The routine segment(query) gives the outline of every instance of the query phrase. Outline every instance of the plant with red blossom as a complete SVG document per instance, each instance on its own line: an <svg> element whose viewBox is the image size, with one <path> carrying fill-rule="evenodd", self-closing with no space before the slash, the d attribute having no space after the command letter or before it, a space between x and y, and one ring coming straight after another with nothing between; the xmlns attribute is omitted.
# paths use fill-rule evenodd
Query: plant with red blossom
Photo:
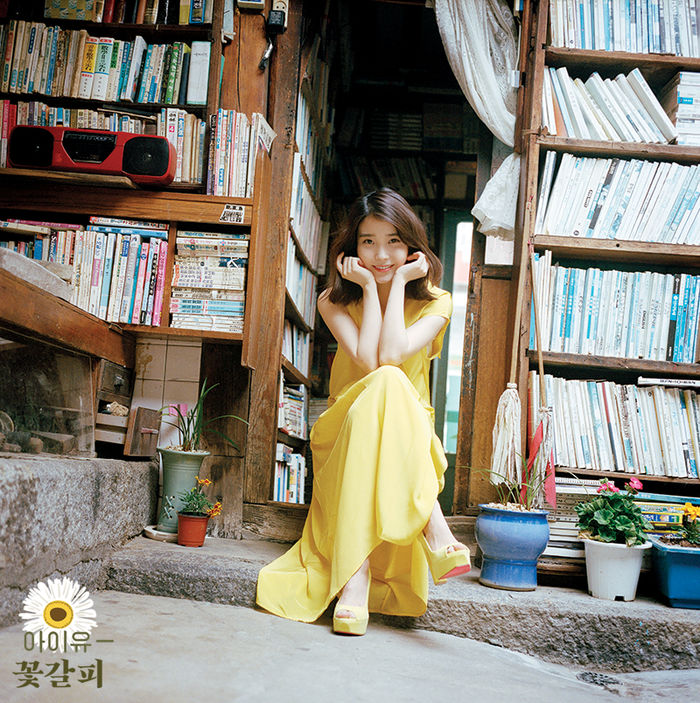
<svg viewBox="0 0 700 703"><path fill-rule="evenodd" d="M647 540L645 530L652 528L644 518L640 508L634 501L634 497L642 487L642 483L636 478L631 478L625 485L625 490L621 491L611 480L602 480L600 486L597 490L598 496L592 500L580 503L575 506L578 517L579 537L605 542L626 544L632 546L644 544Z"/></svg>

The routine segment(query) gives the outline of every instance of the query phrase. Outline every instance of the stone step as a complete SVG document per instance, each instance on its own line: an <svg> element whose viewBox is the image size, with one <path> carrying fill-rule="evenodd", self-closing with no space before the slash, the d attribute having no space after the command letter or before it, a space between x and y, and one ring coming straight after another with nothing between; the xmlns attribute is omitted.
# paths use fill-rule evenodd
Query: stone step
<svg viewBox="0 0 700 703"><path fill-rule="evenodd" d="M468 575L452 579L440 587L431 586L427 612L419 618L402 618L373 614L371 619L400 627L433 630L477 640L532 655L551 662L613 672L659 669L684 669L700 667L700 610L672 609L649 597L639 596L632 602L615 602L599 600L578 589L542 586L531 592L513 592L487 588L478 583L478 569L473 569ZM138 537L116 552L105 562L106 574L105 589L254 607L257 573L261 567L284 552L288 545L258 540L231 540L209 537L202 548L188 548Z"/></svg>

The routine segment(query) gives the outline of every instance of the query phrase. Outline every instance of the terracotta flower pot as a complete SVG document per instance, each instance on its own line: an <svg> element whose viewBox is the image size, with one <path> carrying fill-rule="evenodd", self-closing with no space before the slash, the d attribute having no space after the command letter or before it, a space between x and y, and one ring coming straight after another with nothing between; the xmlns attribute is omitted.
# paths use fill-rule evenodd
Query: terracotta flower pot
<svg viewBox="0 0 700 703"><path fill-rule="evenodd" d="M177 542L179 545L193 547L200 547L204 544L209 517L205 515L193 515L178 513L178 529Z"/></svg>

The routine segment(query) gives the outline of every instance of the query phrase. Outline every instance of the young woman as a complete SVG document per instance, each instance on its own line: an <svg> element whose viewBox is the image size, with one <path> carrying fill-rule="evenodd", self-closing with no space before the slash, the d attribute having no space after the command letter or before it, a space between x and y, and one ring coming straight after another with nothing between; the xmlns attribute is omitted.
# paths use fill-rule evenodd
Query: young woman
<svg viewBox="0 0 700 703"><path fill-rule="evenodd" d="M429 361L439 354L452 307L450 294L436 287L442 272L441 263L429 248L424 227L406 201L392 189L383 188L359 198L350 209L345 225L334 240L329 257L335 265L318 303L320 313L339 345L331 370L329 406L311 429L314 477L312 499L301 539L285 554L260 570L256 603L277 615L306 622L315 621L338 595L332 624L335 632L365 634L369 611L405 616L419 616L427 609L427 572L429 567L435 583L469 570L469 551L454 539L436 499L444 485L445 455L435 431L429 391Z"/></svg>

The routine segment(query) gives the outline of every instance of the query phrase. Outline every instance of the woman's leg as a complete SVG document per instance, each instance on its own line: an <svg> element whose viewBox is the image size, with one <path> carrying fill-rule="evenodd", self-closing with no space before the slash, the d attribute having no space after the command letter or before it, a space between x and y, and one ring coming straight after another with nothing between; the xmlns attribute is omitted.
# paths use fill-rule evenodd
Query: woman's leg
<svg viewBox="0 0 700 703"><path fill-rule="evenodd" d="M456 540L442 512L440 504L436 500L429 521L424 529L424 533L430 547L434 551L448 545L447 552L468 548L464 545Z"/></svg>
<svg viewBox="0 0 700 703"><path fill-rule="evenodd" d="M350 618L355 617L353 613L347 610L342 609L342 605L355 606L362 606L366 604L367 590L367 582L370 577L369 562L369 557L363 563L357 571L352 575L343 588L339 596L334 616L341 618Z"/></svg>

